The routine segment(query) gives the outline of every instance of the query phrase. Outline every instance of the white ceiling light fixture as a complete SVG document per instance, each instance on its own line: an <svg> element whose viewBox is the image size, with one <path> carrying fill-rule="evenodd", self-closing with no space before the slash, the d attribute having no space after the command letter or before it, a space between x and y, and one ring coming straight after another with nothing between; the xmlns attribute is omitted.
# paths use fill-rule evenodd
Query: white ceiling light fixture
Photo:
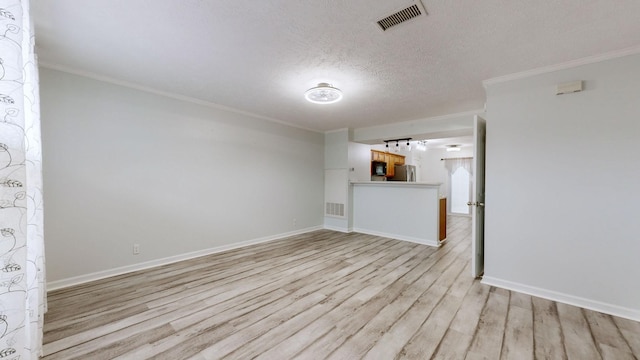
<svg viewBox="0 0 640 360"><path fill-rule="evenodd" d="M447 145L446 147L446 151L449 152L455 152L460 151L460 149L459 145Z"/></svg>
<svg viewBox="0 0 640 360"><path fill-rule="evenodd" d="M343 97L342 91L339 89L334 87L330 84L326 83L319 83L318 86L314 87L310 89L305 92L305 98L309 101L313 103L320 104L331 104L340 101Z"/></svg>

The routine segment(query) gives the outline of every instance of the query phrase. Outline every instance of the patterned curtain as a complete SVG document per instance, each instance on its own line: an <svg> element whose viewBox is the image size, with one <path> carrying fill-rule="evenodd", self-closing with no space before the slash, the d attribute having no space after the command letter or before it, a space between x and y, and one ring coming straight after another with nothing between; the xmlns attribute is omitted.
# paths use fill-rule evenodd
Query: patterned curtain
<svg viewBox="0 0 640 360"><path fill-rule="evenodd" d="M42 328L46 302L44 266L43 215L42 192L41 148L38 78L28 0L0 0L0 359L37 359L42 353Z"/></svg>

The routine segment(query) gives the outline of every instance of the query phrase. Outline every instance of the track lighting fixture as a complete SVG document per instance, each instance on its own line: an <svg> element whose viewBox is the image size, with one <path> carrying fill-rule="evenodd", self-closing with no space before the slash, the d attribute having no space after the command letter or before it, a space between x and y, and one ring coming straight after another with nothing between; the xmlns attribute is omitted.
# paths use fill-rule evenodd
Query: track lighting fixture
<svg viewBox="0 0 640 360"><path fill-rule="evenodd" d="M401 138L399 139L395 139L383 140L384 143L386 148L389 149L389 143L396 142L396 146L394 151L396 151L396 152L400 150L400 142L402 142L406 141L407 150L409 151L411 150L410 141L413 138ZM403 146L403 151L404 149L404 144Z"/></svg>

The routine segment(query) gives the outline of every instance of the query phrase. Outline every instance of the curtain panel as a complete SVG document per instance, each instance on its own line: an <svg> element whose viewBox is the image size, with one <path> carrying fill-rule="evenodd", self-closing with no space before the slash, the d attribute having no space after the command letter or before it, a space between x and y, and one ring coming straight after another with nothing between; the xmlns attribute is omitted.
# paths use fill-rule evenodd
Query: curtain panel
<svg viewBox="0 0 640 360"><path fill-rule="evenodd" d="M470 175L473 175L472 166L472 158L451 158L447 159L444 159L445 165L450 175L454 173L458 168L463 167L468 171Z"/></svg>
<svg viewBox="0 0 640 360"><path fill-rule="evenodd" d="M42 353L42 328L46 302L44 260L41 143L39 109L39 93L37 67L34 51L34 42L28 0L0 0L0 358L15 359L37 359Z"/></svg>

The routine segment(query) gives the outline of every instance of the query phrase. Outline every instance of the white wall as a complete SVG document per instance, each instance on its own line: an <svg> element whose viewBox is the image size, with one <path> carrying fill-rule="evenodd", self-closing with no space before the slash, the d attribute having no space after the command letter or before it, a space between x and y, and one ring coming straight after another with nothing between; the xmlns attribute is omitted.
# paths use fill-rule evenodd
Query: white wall
<svg viewBox="0 0 640 360"><path fill-rule="evenodd" d="M41 85L44 164L45 230L48 282L55 281L137 264L187 253L282 235L322 226L324 143L323 134L306 131L219 109L198 105L48 69L41 69ZM141 244L141 255L132 255L133 243Z"/></svg>
<svg viewBox="0 0 640 360"><path fill-rule="evenodd" d="M349 142L348 146L349 180L352 181L367 181L371 180L371 146L364 144L352 142Z"/></svg>
<svg viewBox="0 0 640 360"><path fill-rule="evenodd" d="M352 231L353 223L353 189L349 186L349 181L370 181L370 165L371 157L369 145L351 142L352 131L347 128L325 133L325 202L340 203L345 204L345 217L325 216L324 228L347 232Z"/></svg>
<svg viewBox="0 0 640 360"><path fill-rule="evenodd" d="M640 54L512 81L489 84L487 90L486 207L485 242L485 282L640 320L640 223L638 215L640 200L640 158L638 148L640 136ZM585 90L579 93L555 96L556 84L575 80L585 80Z"/></svg>
<svg viewBox="0 0 640 360"><path fill-rule="evenodd" d="M324 151L325 157L325 161L324 165L325 169L345 169L349 166L348 159L349 129L342 129L334 131L327 132L324 137L325 146Z"/></svg>
<svg viewBox="0 0 640 360"><path fill-rule="evenodd" d="M439 246L439 223L438 218L439 204L437 187L422 184L402 182L366 182L352 185L353 195L354 218L353 223L354 231L358 232L408 241L434 246Z"/></svg>
<svg viewBox="0 0 640 360"><path fill-rule="evenodd" d="M345 217L324 216L324 227L330 229L341 231L349 231L350 227L349 223L350 221L349 213L351 210L349 204L350 195L349 184L349 131L347 128L325 133L324 139L325 149L324 148L325 160L324 164L325 172L324 202L345 204Z"/></svg>

